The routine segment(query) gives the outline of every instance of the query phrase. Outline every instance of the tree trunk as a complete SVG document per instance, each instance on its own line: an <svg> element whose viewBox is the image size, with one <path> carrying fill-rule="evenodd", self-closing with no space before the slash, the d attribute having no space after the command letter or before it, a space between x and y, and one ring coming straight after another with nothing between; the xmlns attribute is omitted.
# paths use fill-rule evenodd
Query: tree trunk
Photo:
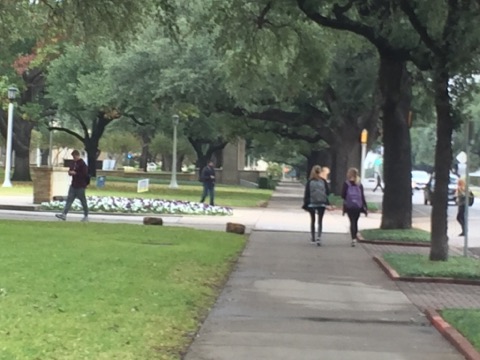
<svg viewBox="0 0 480 360"><path fill-rule="evenodd" d="M330 179L330 188L331 192L337 195L341 195L342 188L345 181L347 171L350 167L354 167L360 170L360 144L359 142L361 130L353 128L344 128L343 131L335 143L331 144L332 158L333 158Z"/></svg>
<svg viewBox="0 0 480 360"><path fill-rule="evenodd" d="M210 160L215 161L215 166L218 167L222 166L223 159L222 155L222 151L228 142L225 142L221 140L214 142L209 143L204 141L195 139L191 137L187 137L194 150L196 154L197 158L195 164L199 171L204 167L205 167ZM205 145L208 145L208 148L204 151Z"/></svg>
<svg viewBox="0 0 480 360"><path fill-rule="evenodd" d="M396 60L384 54L380 54L379 84L382 97L384 158L384 177L385 187L383 199L381 229L408 229L412 227L411 164L411 147L409 130L407 122L411 99L411 87L410 78L406 66L406 62Z"/></svg>
<svg viewBox="0 0 480 360"><path fill-rule="evenodd" d="M12 181L31 181L30 173L29 168L30 167L29 156L24 154L19 154L15 151L15 158L14 165L15 163L14 172L12 177Z"/></svg>
<svg viewBox="0 0 480 360"><path fill-rule="evenodd" d="M41 166L47 166L48 164L48 159L50 154L50 150L48 149L41 149Z"/></svg>
<svg viewBox="0 0 480 360"><path fill-rule="evenodd" d="M437 138L435 154L435 185L433 197L431 217L431 239L430 260L437 261L444 261L448 260L448 246L447 225L448 217L447 213L448 209L448 191L449 175L452 159L452 148L451 141L454 124L451 114L450 98L448 91L448 86L449 76L445 70L434 75L434 87L435 105L437 117Z"/></svg>
<svg viewBox="0 0 480 360"><path fill-rule="evenodd" d="M34 124L19 117L16 117L14 121L13 145L13 149L15 152L15 164L12 181L31 181L30 170L30 148L31 134Z"/></svg>
<svg viewBox="0 0 480 360"><path fill-rule="evenodd" d="M325 166L331 166L330 156L329 149L324 149L320 150L313 150L306 156L307 160L307 167L306 178L308 178L310 174L312 167L316 165Z"/></svg>
<svg viewBox="0 0 480 360"><path fill-rule="evenodd" d="M96 177L96 163L99 153L98 145L99 141L95 141L91 138L90 141L85 141L84 146L85 144L85 151L87 152L87 156L88 170L90 176L94 178Z"/></svg>

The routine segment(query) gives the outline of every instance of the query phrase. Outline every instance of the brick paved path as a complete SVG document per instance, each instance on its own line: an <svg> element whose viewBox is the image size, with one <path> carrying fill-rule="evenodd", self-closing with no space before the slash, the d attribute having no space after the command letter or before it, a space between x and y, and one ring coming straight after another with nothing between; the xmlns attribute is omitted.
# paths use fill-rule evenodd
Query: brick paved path
<svg viewBox="0 0 480 360"><path fill-rule="evenodd" d="M480 309L480 286L436 283L420 283L397 281L396 283L400 290L421 310L428 308L433 308L438 310L446 308L476 308ZM404 246L385 245L365 244L360 245L372 256L380 256L385 253L429 254L429 248L424 248Z"/></svg>

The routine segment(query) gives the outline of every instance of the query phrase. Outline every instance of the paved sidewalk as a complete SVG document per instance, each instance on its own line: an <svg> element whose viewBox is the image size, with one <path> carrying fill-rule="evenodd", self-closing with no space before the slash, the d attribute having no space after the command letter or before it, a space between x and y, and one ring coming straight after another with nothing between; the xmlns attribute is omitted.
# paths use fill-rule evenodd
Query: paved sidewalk
<svg viewBox="0 0 480 360"><path fill-rule="evenodd" d="M379 268L373 261L363 245L351 249L346 231L349 221L333 211L325 217L325 228L337 231L324 234L324 246L318 248L308 242L308 217L304 212L302 221L298 212L298 219L303 227L304 232L263 230L254 229L244 253L186 356L185 360L256 359L302 359L343 360L356 359L382 360L459 359L463 358L429 323L421 312L397 286ZM276 210L276 222L283 230L297 215L301 192L300 184L287 184L280 185L269 205L270 210ZM256 224L273 226L271 211L263 214ZM360 225L367 227L365 222L363 217Z"/></svg>

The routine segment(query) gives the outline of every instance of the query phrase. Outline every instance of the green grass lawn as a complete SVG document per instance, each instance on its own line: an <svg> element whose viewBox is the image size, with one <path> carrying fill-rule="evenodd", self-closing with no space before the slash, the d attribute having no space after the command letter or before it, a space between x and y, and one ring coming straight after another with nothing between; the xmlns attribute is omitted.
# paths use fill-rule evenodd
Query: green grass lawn
<svg viewBox="0 0 480 360"><path fill-rule="evenodd" d="M426 231L419 229L395 229L391 230L377 229L367 229L361 231L362 235L365 240L380 240L384 241L407 242L411 242L430 243L430 233Z"/></svg>
<svg viewBox="0 0 480 360"><path fill-rule="evenodd" d="M412 254L393 254L389 253L383 255L384 259L397 271L400 276L412 276L435 277L448 277L460 279L480 279L480 261L476 259L458 256L451 256L448 261L430 261L426 255Z"/></svg>
<svg viewBox="0 0 480 360"><path fill-rule="evenodd" d="M480 352L480 309L447 309L441 311L441 314L444 319L454 327L467 338L472 345Z"/></svg>
<svg viewBox="0 0 480 360"><path fill-rule="evenodd" d="M179 359L197 330L201 319L206 315L245 243L245 237L237 235L189 229L134 225L86 223L0 221L0 339L0 359L60 359L64 360L95 359L141 360L150 359Z"/></svg>
<svg viewBox="0 0 480 360"><path fill-rule="evenodd" d="M159 198L169 200L199 201L203 190L201 184L195 185L180 185L178 189L170 189L167 184L151 184L147 193L137 193L137 184L128 182L109 182L108 178L104 189L98 189L94 186L89 187L87 191L87 195L106 196L138 197L147 198ZM218 185L215 188L215 205L233 207L255 207L261 205L269 200L273 192L272 190Z"/></svg>
<svg viewBox="0 0 480 360"><path fill-rule="evenodd" d="M33 186L31 182L13 182L11 188L5 188L0 186L0 196L24 196L33 195Z"/></svg>

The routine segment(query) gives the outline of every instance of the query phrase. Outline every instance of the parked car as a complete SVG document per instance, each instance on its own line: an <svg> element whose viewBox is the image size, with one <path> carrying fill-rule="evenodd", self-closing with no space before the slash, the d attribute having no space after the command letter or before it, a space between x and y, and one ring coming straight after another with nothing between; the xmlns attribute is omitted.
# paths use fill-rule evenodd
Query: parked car
<svg viewBox="0 0 480 360"><path fill-rule="evenodd" d="M412 172L411 170L412 185L412 189L421 190L419 189L424 189L430 179L430 174L425 171L417 170L413 170Z"/></svg>
<svg viewBox="0 0 480 360"><path fill-rule="evenodd" d="M424 205L432 204L432 200L435 184L435 175L433 172L430 178L424 189ZM455 194L457 187L458 180L458 176L452 173L450 173L448 188L448 202L455 202Z"/></svg>
<svg viewBox="0 0 480 360"><path fill-rule="evenodd" d="M148 164L147 162L147 172L149 172L156 171L157 167L157 164L153 162L149 162Z"/></svg>

